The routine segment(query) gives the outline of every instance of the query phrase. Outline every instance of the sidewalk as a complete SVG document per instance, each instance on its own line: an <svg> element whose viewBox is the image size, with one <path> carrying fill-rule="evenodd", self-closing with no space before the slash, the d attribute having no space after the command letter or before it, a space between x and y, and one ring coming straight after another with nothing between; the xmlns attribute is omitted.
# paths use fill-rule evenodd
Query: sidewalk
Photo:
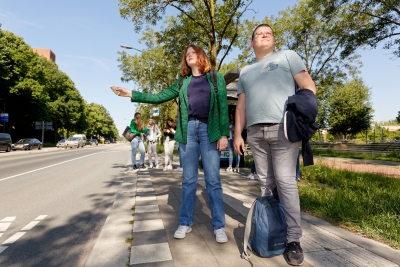
<svg viewBox="0 0 400 267"><path fill-rule="evenodd" d="M239 257L243 249L244 224L250 205L259 193L256 186L259 182L252 180L246 180L245 177L250 171L242 168L241 173L227 173L221 168L221 178L223 186L226 220L226 232L229 239L228 243L222 244L216 243L211 224L211 215L208 206L208 199L204 184L203 174L200 170L196 198L195 221L192 232L187 234L186 238L179 240L172 237L179 224L179 214L181 199L181 172L170 171L164 172L160 169L150 169L136 174L125 173L125 179L118 193L110 214L105 223L96 244L91 253L86 266L126 266L137 267L146 266L150 267L179 266L211 267L222 266L252 266L247 262ZM385 245L333 226L324 221L302 212L302 221L303 235L301 242L304 251L305 259L304 266L400 266L400 252ZM254 266L289 266L282 256L267 259L252 255L250 259ZM131 245L125 243L125 238L132 235L134 238ZM130 207L135 206L133 217ZM133 219L133 227L128 222ZM163 157L158 158L163 163Z"/></svg>

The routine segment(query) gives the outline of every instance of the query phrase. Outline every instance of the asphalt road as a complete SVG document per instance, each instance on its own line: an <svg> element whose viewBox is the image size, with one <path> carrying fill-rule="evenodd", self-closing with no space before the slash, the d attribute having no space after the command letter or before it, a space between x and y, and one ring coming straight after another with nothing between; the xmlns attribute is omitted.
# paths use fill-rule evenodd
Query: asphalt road
<svg viewBox="0 0 400 267"><path fill-rule="evenodd" d="M50 149L42 151L18 151L0 155L0 266L14 267L41 266L83 266L94 244L111 206L116 192L122 181L120 172L126 169L126 165L130 159L130 146L123 144L112 144L74 149Z"/></svg>

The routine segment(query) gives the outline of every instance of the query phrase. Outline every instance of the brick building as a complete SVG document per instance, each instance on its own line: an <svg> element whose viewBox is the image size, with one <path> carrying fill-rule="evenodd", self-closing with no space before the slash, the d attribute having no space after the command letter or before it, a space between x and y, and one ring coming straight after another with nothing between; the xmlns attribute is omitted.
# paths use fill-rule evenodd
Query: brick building
<svg viewBox="0 0 400 267"><path fill-rule="evenodd" d="M50 60L54 62L55 62L56 58L55 54L49 49L43 48L32 48L34 52L35 52L40 55L44 57L48 60Z"/></svg>

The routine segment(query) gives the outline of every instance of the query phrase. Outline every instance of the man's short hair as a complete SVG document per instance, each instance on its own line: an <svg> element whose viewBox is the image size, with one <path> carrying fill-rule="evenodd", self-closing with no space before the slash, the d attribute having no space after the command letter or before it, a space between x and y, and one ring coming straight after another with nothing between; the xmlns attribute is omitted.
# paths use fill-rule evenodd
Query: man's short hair
<svg viewBox="0 0 400 267"><path fill-rule="evenodd" d="M254 30L252 34L251 40L254 40L256 30L261 27L269 27L271 29L272 33L273 36L274 34L274 32L272 28L269 24L263 23L261 24L259 24Z"/></svg>

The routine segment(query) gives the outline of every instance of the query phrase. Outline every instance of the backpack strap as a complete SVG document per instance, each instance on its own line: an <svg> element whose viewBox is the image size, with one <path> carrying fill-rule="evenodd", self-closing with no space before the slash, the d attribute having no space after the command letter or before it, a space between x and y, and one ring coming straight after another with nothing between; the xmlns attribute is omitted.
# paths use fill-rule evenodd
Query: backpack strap
<svg viewBox="0 0 400 267"><path fill-rule="evenodd" d="M247 247L252 252L251 246L248 243L251 232L253 218L254 208L256 204L257 200L256 198L252 204L247 217L245 230L244 239L243 252L241 256L241 257L252 264L249 258L250 258L251 254L247 252Z"/></svg>
<svg viewBox="0 0 400 267"><path fill-rule="evenodd" d="M216 92L216 94L218 93L217 80L217 74L216 70L211 70L210 73L211 80L213 84L215 92Z"/></svg>

